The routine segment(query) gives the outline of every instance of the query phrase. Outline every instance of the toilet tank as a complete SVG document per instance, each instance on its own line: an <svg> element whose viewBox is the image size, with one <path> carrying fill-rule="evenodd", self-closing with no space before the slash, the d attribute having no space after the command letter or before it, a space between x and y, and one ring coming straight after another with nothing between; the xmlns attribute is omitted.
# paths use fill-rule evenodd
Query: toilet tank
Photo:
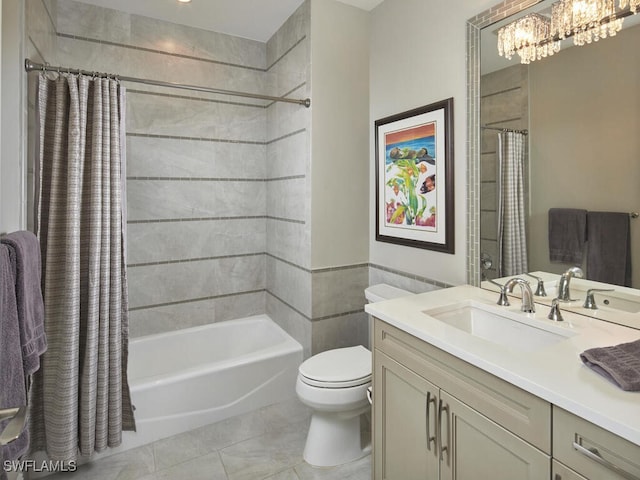
<svg viewBox="0 0 640 480"><path fill-rule="evenodd" d="M365 289L365 296L368 303L373 303L385 300L411 295L412 293L408 291L383 283L372 285Z"/></svg>

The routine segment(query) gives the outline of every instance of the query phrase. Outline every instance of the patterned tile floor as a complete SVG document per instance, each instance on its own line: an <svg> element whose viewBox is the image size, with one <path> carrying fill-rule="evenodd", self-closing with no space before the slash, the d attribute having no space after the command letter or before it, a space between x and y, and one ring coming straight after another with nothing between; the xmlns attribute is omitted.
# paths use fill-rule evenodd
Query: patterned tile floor
<svg viewBox="0 0 640 480"><path fill-rule="evenodd" d="M310 418L310 410L296 399L263 408L253 412L200 428L80 466L75 473L60 473L45 477L49 480L164 480L172 479L211 480L371 480L371 456L341 466L328 468L311 467L303 460L302 455ZM364 425L363 435L369 435L368 425Z"/></svg>

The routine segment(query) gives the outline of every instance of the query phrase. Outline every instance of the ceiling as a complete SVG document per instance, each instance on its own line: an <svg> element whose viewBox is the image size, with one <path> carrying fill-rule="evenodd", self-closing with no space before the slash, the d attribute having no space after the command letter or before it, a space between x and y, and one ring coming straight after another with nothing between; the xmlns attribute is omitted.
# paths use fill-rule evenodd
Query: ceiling
<svg viewBox="0 0 640 480"><path fill-rule="evenodd" d="M78 0L86 3L176 23L223 33L259 41L266 42L282 25L289 16L302 4L304 0L193 0L187 4L180 4L175 0ZM384 0L337 0L343 3L368 11L370 11Z"/></svg>

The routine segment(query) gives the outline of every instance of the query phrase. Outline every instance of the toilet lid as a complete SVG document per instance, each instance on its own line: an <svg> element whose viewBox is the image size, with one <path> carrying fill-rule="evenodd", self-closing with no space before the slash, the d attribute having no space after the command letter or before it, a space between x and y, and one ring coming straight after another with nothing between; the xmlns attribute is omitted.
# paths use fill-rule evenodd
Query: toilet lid
<svg viewBox="0 0 640 480"><path fill-rule="evenodd" d="M329 388L342 388L364 384L370 381L372 369L372 359L370 351L360 345L359 346L335 349L322 352L313 356L302 363L299 368L299 372L304 382L311 385Z"/></svg>

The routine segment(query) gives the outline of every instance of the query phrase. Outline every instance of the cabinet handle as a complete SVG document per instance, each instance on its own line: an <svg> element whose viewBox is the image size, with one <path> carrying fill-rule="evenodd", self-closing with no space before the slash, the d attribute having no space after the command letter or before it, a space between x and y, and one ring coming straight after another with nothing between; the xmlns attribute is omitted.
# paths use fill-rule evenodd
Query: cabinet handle
<svg viewBox="0 0 640 480"><path fill-rule="evenodd" d="M443 401L444 400L440 399L438 409L438 423L440 442L440 461L443 461L445 451L447 455L447 465L449 465L449 442L450 438L449 427L449 408L448 404L443 406ZM447 412L446 416L447 422L447 443L445 446L443 442L442 429L442 415L443 411Z"/></svg>
<svg viewBox="0 0 640 480"><path fill-rule="evenodd" d="M573 446L575 450L589 458L599 463L605 467L613 471L626 479L631 480L640 480L640 477L637 476L630 473L618 466L603 458L597 449L593 447L591 448L587 448L578 443L582 440L579 436L577 442L573 442Z"/></svg>
<svg viewBox="0 0 640 480"><path fill-rule="evenodd" d="M427 444L427 450L431 452L431 442L434 441L434 451L436 444L436 435L431 436L430 431L431 431L430 424L430 406L432 402L435 408L436 402L436 397L432 396L431 392L427 392L426 411L426 422Z"/></svg>

